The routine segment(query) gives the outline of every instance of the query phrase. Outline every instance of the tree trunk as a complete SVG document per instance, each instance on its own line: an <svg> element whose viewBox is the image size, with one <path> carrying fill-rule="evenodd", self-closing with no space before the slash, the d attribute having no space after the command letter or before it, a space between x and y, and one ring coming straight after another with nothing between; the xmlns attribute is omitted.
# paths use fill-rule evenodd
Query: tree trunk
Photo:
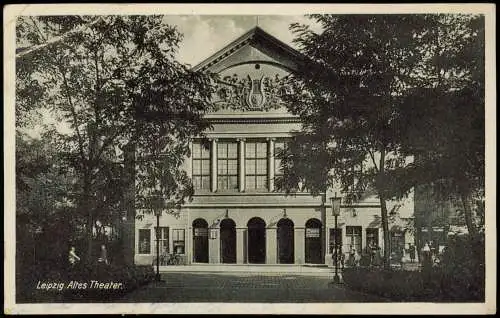
<svg viewBox="0 0 500 318"><path fill-rule="evenodd" d="M383 258L384 264L384 268L386 269L390 269L390 238L388 224L388 214L387 210L386 201L383 195L379 195L381 207L381 220L383 232L384 248Z"/></svg>
<svg viewBox="0 0 500 318"><path fill-rule="evenodd" d="M92 257L92 241L93 235L92 231L93 227L93 216L91 202L91 186L90 181L88 177L84 177L83 196L84 198L82 206L83 211L86 211L87 222L86 226L87 242L87 262L90 262Z"/></svg>
<svg viewBox="0 0 500 318"><path fill-rule="evenodd" d="M383 260L385 269L390 269L390 240L388 224L388 215L386 201L385 197L383 193L384 185L383 185L385 173L385 148L380 149L379 173L379 177L377 181L377 188L379 189L378 193L381 207L381 220L383 232L384 248L384 255Z"/></svg>

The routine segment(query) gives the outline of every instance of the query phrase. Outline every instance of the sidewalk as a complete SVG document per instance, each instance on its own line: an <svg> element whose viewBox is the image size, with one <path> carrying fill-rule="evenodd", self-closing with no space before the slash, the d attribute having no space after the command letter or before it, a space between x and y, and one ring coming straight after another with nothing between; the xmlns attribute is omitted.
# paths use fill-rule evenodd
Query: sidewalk
<svg viewBox="0 0 500 318"><path fill-rule="evenodd" d="M327 265L321 266L293 265L283 264L272 265L266 264L193 264L191 265L167 266L160 266L159 269L161 273L179 272L201 272L248 273L262 274L263 273L282 273L297 274L320 275L320 276L332 274L333 269L326 266ZM154 268L156 270L155 265Z"/></svg>

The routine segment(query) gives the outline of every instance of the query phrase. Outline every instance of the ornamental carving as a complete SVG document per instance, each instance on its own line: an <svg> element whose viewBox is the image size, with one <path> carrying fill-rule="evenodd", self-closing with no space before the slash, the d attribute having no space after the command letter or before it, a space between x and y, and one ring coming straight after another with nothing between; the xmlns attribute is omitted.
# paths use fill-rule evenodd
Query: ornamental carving
<svg viewBox="0 0 500 318"><path fill-rule="evenodd" d="M284 84L284 79L277 75L273 78L265 76L257 77L253 78L249 76L245 78L240 78L235 74L232 76L226 76L219 81L217 85L216 95L213 100L219 107L227 109L242 110L246 111L251 110L267 110L280 108L284 105L281 96L290 92Z"/></svg>

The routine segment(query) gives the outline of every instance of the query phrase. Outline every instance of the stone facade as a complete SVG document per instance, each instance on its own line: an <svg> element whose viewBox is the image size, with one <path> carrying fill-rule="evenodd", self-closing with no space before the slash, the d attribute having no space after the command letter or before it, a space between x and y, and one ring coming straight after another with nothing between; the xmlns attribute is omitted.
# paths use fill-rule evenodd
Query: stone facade
<svg viewBox="0 0 500 318"><path fill-rule="evenodd" d="M199 263L217 264L221 263L310 264L331 264L334 232L334 218L331 212L330 197L342 193L336 188L315 198L305 191L286 196L275 188L274 180L280 172L275 153L300 127L300 119L288 113L279 100L280 80L295 70L303 58L299 53L258 28L251 30L197 66L196 70L208 70L218 73L222 81L213 102L221 104L221 110L207 115L213 127L206 132L206 141L198 140L193 141L193 156L185 161L184 169L190 174L197 188L193 200L183 206L179 216L163 215L160 219L160 227L164 228L162 236L162 251L181 253L186 264ZM338 220L341 236L342 248L345 254L352 248L364 249L372 239L383 249L382 229L380 223L380 207L377 197L368 197L353 205L341 205L341 214ZM140 264L151 264L155 255L155 236L156 216L146 215L143 219L135 221L135 263ZM410 197L409 202L397 203L402 218L412 215L413 204ZM399 217L399 223L403 224L397 231L402 233L403 245L413 240Z"/></svg>

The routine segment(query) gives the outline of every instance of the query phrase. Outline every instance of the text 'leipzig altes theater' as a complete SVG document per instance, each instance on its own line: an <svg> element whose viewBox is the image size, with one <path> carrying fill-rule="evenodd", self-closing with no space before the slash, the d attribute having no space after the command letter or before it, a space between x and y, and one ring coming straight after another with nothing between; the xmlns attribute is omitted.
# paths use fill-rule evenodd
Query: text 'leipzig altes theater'
<svg viewBox="0 0 500 318"><path fill-rule="evenodd" d="M222 82L215 101L221 105L218 111L207 115L212 127L201 140L193 139L190 158L186 158L184 167L191 177L195 188L195 194L192 200L184 205L178 217L164 213L160 218L160 254L178 253L185 265L202 263L215 264L227 263L238 264L331 264L335 237L338 237L344 254L353 249L361 252L370 242L383 248L380 208L377 197L369 197L354 204L342 204L336 233L329 198L335 194L342 196L338 189L331 189L325 194L314 197L304 190L287 196L275 187L275 180L281 174L280 161L275 155L284 147L292 134L300 130L300 119L287 112L284 106L275 104L281 90L280 79L295 71L301 56L298 52L261 29L256 27L240 37L194 68L218 73ZM156 216L147 213L141 220L135 220L135 251L134 260L136 264L151 264L156 255ZM397 204L399 214L389 226L391 230L391 246L404 248L410 239L404 227L404 218L412 215L413 201Z"/></svg>

